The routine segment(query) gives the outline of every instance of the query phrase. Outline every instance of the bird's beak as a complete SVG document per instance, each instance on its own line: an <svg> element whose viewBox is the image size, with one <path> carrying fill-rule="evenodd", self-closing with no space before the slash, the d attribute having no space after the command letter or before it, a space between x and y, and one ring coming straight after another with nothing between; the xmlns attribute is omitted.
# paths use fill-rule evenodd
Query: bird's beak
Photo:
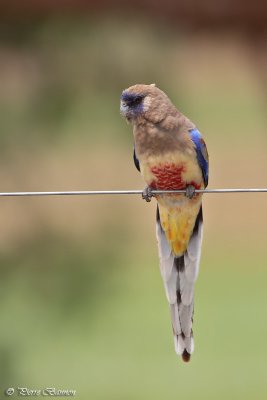
<svg viewBox="0 0 267 400"><path fill-rule="evenodd" d="M127 114L129 110L128 107L127 103L123 101L121 101L120 104L120 113L125 117L127 117Z"/></svg>

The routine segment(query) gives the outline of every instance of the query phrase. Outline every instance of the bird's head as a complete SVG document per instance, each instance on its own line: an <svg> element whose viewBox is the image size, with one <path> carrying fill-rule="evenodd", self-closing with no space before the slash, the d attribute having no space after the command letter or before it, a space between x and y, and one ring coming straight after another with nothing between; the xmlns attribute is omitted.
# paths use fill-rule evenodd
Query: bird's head
<svg viewBox="0 0 267 400"><path fill-rule="evenodd" d="M168 110L172 105L166 94L158 88L157 88L155 84L146 85L144 84L137 84L126 89L122 92L120 106L120 111L123 116L129 121L133 123L143 118L148 121L155 123L159 122L166 117Z"/></svg>

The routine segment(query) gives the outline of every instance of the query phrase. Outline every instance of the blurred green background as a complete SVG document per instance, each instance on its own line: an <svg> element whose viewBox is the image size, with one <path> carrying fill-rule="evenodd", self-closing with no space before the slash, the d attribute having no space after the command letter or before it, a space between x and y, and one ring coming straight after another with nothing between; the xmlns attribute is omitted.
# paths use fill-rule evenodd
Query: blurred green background
<svg viewBox="0 0 267 400"><path fill-rule="evenodd" d="M267 203L265 194L206 195L204 199L205 227L201 270L196 289L194 330L196 350L188 366L175 355L168 307L160 277L154 227L155 203L147 204L136 196L118 197L5 198L0 199L0 392L9 387L76 389L78 399L114 400L151 399L265 399L267 395L266 366L267 354L266 271ZM119 114L119 99L122 89L136 83L155 83L167 93L180 110L190 117L204 134L210 154L210 188L231 187L267 187L266 128L266 38L251 21L230 27L222 21L219 30L213 19L199 20L205 9L185 21L182 14L152 13L149 8L107 7L107 2L96 8L94 2L77 2L76 6L54 10L52 1L39 10L30 0L25 10L16 2L1 8L0 47L0 191L139 189L145 185L132 163L132 131ZM260 8L255 15L262 16Z"/></svg>

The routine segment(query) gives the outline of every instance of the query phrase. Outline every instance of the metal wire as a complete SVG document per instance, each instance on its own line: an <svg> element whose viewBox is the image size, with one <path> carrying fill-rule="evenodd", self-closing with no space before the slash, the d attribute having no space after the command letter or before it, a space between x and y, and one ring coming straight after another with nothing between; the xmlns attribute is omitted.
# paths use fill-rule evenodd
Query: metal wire
<svg viewBox="0 0 267 400"><path fill-rule="evenodd" d="M79 196L102 195L141 195L143 192L143 190L113 190L93 191L89 191L85 190L83 191L45 191L11 192L0 192L0 197L14 197L53 196ZM195 190L195 193L202 193L204 194L215 193L219 194L224 193L267 193L267 188L231 188L227 189L205 189ZM185 190L152 190L151 192L153 195L169 193L185 193Z"/></svg>

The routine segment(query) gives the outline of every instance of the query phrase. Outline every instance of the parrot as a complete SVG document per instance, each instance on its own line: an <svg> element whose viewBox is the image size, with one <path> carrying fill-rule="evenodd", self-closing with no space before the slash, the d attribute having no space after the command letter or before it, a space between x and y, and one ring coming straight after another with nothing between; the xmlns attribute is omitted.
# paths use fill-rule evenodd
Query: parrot
<svg viewBox="0 0 267 400"><path fill-rule="evenodd" d="M196 125L192 122L176 108L167 95L154 84L136 84L122 91L120 102L120 112L133 127L134 145L133 157L135 165L147 185L142 193L143 200L150 201L153 195L157 201L156 220L156 233L160 263L160 270L170 310L175 350L185 363L189 361L194 350L194 341L192 328L194 308L194 287L199 271L203 230L202 193L196 193L196 190L204 189L208 186L209 164L207 148L204 140ZM152 192L158 190L183 190L183 193L166 193L158 194Z"/></svg>

